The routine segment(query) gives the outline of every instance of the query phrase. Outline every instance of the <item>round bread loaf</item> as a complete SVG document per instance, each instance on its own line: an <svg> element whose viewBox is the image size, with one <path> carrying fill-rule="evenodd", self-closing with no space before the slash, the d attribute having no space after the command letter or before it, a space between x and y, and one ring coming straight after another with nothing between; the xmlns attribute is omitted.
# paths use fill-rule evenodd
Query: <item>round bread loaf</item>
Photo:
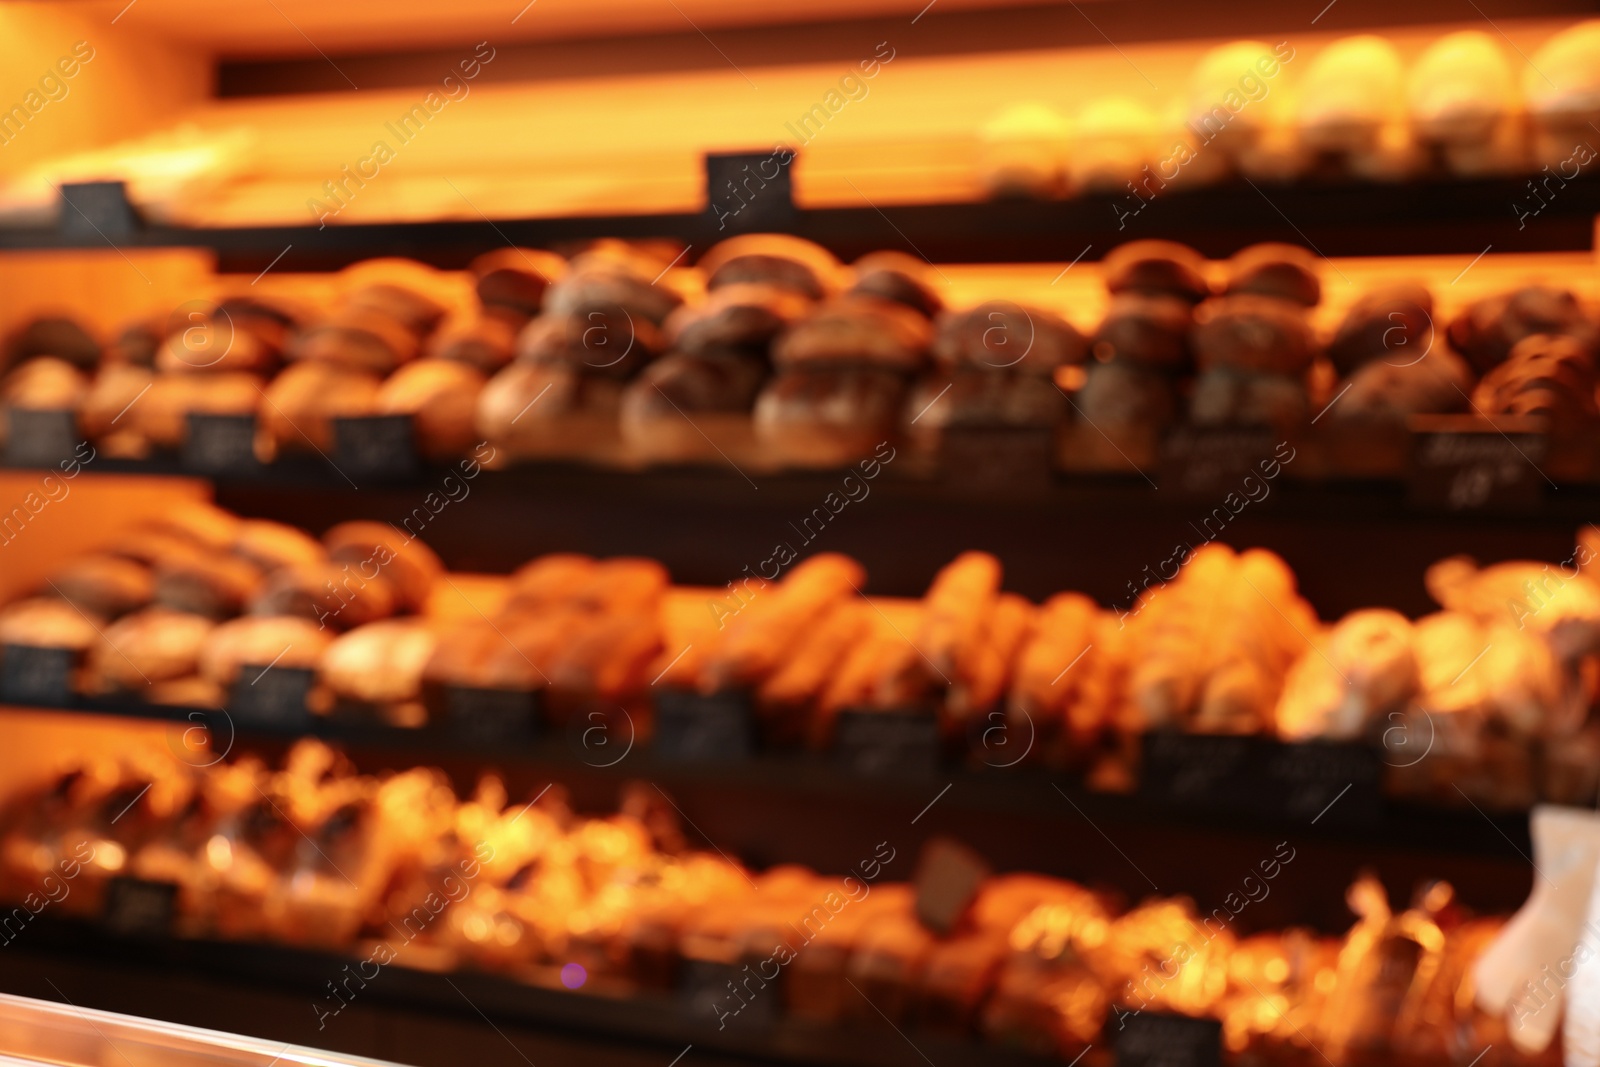
<svg viewBox="0 0 1600 1067"><path fill-rule="evenodd" d="M526 321L524 317L509 313L503 308L492 307L479 313L447 319L430 339L426 351L430 358L456 361L472 367L485 375L493 374L513 359L517 334Z"/></svg>
<svg viewBox="0 0 1600 1067"><path fill-rule="evenodd" d="M46 588L92 616L103 618L115 618L141 608L150 602L154 594L154 578L149 566L120 556L95 554L78 558L52 573L46 583Z"/></svg>
<svg viewBox="0 0 1600 1067"><path fill-rule="evenodd" d="M40 596L15 601L0 608L0 656L5 645L15 645L86 650L97 641L106 620L88 615L67 601L55 596Z"/></svg>
<svg viewBox="0 0 1600 1067"><path fill-rule="evenodd" d="M1504 361L1514 345L1533 334L1564 334L1572 336L1591 351L1600 350L1600 331L1587 311L1570 290L1542 285L1534 285L1481 299L1472 304L1451 321L1448 331L1450 343L1481 376Z"/></svg>
<svg viewBox="0 0 1600 1067"><path fill-rule="evenodd" d="M1196 304L1210 295L1210 287L1205 277L1205 261L1198 252L1182 244L1158 240L1141 240L1120 245L1108 254L1102 264L1102 272L1107 289L1114 294L1128 291L1176 296Z"/></svg>
<svg viewBox="0 0 1600 1067"><path fill-rule="evenodd" d="M259 426L279 454L330 454L334 447L332 419L369 415L374 411L381 383L376 374L331 362L307 361L290 365L266 387L259 413Z"/></svg>
<svg viewBox="0 0 1600 1067"><path fill-rule="evenodd" d="M893 435L906 392L903 375L893 370L861 365L821 366L804 364L781 371L761 392L754 409L754 426L761 444L781 460L804 466L832 466L850 462L868 453Z"/></svg>
<svg viewBox="0 0 1600 1067"><path fill-rule="evenodd" d="M1189 335L1194 319L1193 305L1183 298L1166 294L1124 290L1113 295L1106 314L1093 338L1092 351L1097 360L1127 362L1147 367L1172 371L1186 370L1191 362Z"/></svg>
<svg viewBox="0 0 1600 1067"><path fill-rule="evenodd" d="M778 339L773 350L774 362L781 367L804 365L852 365L910 372L925 366L934 330L926 318L901 304L865 296L840 297L822 306Z"/></svg>
<svg viewBox="0 0 1600 1067"><path fill-rule="evenodd" d="M419 339L400 322L389 316L366 308L346 308L323 320L306 328L296 339L287 353L290 360L327 362L384 377L416 357L420 349Z"/></svg>
<svg viewBox="0 0 1600 1067"><path fill-rule="evenodd" d="M547 288L565 273L567 265L563 258L551 252L513 247L500 249L476 257L469 265L479 302L486 308L501 308L529 318L540 313Z"/></svg>
<svg viewBox="0 0 1600 1067"><path fill-rule="evenodd" d="M59 359L83 371L92 371L101 361L101 346L86 328L74 318L64 315L43 315L29 319L11 331L0 345L0 370L43 356Z"/></svg>
<svg viewBox="0 0 1600 1067"><path fill-rule="evenodd" d="M143 693L150 685L194 674L202 645L215 626L211 618L161 607L152 607L126 616L105 628L102 638L91 647L88 663L92 689L101 692L124 690Z"/></svg>
<svg viewBox="0 0 1600 1067"><path fill-rule="evenodd" d="M1228 294L1247 293L1286 300L1309 308L1318 305L1321 295L1317 257L1307 250L1295 245L1268 242L1250 246L1240 251L1228 261L1228 282L1226 288Z"/></svg>
<svg viewBox="0 0 1600 1067"><path fill-rule="evenodd" d="M261 403L264 381L255 374L220 372L203 374L158 374L147 393L128 412L124 419L134 419L134 429L145 436L154 447L170 450L181 448L187 439L189 413L242 415L255 413Z"/></svg>
<svg viewBox="0 0 1600 1067"><path fill-rule="evenodd" d="M363 569L359 563L321 561L283 567L272 572L248 606L249 614L257 616L288 615L313 620L321 627L341 631L393 616L399 607L399 598L393 586L374 563ZM376 577L364 577L376 570Z"/></svg>
<svg viewBox="0 0 1600 1067"><path fill-rule="evenodd" d="M381 414L411 416L417 449L429 459L444 460L466 455L478 439L475 426L478 397L487 381L484 375L468 364L451 360L425 359L407 365L383 383L376 397L375 410Z"/></svg>
<svg viewBox="0 0 1600 1067"><path fill-rule="evenodd" d="M266 668L316 669L325 651L334 639L334 632L320 627L313 621L295 616L261 617L252 616L231 620L218 625L209 633L199 649L197 667L201 676L227 692L231 691L244 668L254 668L256 679Z"/></svg>
<svg viewBox="0 0 1600 1067"><path fill-rule="evenodd" d="M865 255L852 264L855 280L848 290L850 294L867 296L894 301L906 305L930 318L936 317L945 307L933 279L934 269L922 260L897 251L880 251Z"/></svg>
<svg viewBox="0 0 1600 1067"><path fill-rule="evenodd" d="M262 584L262 573L255 565L237 556L210 553L198 549L186 558L178 557L165 560L156 565L154 599L159 606L216 619L223 619L238 615Z"/></svg>
<svg viewBox="0 0 1600 1067"><path fill-rule="evenodd" d="M765 283L730 283L711 291L703 304L679 307L668 319L665 328L666 341L677 351L694 355L728 352L766 356L773 339L803 318L813 307L812 301L794 290Z"/></svg>
<svg viewBox="0 0 1600 1067"><path fill-rule="evenodd" d="M1316 354L1315 339L1304 312L1299 306L1274 298L1251 294L1239 294L1214 299L1198 308L1190 340L1200 370L1223 369L1265 374L1291 375L1304 372L1312 363Z"/></svg>
<svg viewBox="0 0 1600 1067"><path fill-rule="evenodd" d="M1003 300L990 300L969 310L941 315L933 351L936 358L946 368L967 367L1049 378L1062 365L1082 364L1088 356L1088 344L1076 329L1053 311Z"/></svg>
<svg viewBox="0 0 1600 1067"><path fill-rule="evenodd" d="M361 577L368 580L380 573L395 587L403 610L417 613L425 608L435 583L444 573L443 565L436 554L424 542L408 536L388 524L363 521L341 523L327 531L323 538L331 560L337 563L354 562Z"/></svg>
<svg viewBox="0 0 1600 1067"><path fill-rule="evenodd" d="M1393 363L1412 363L1422 359L1445 340L1443 332L1434 329L1432 295L1425 286L1414 282L1401 282L1368 292L1350 306L1324 353L1340 375L1350 375L1369 361L1381 359Z"/></svg>
<svg viewBox="0 0 1600 1067"><path fill-rule="evenodd" d="M813 300L821 300L837 291L841 281L841 268L832 253L812 242L797 237L780 234L750 234L730 238L712 247L697 264L707 277L707 288L713 290L733 283L756 282L791 289Z"/></svg>

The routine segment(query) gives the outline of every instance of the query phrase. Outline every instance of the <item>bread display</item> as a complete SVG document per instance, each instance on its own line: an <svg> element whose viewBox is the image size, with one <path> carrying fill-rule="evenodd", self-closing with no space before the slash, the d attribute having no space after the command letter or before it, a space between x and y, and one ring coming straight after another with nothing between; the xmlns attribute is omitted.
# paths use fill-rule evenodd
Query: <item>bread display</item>
<svg viewBox="0 0 1600 1067"><path fill-rule="evenodd" d="M936 318L945 305L933 278L934 267L919 258L893 251L868 253L852 264L855 280L848 290L848 294L869 296L901 303L931 319Z"/></svg>
<svg viewBox="0 0 1600 1067"><path fill-rule="evenodd" d="M422 359L408 365L388 378L379 389L374 399L373 407L376 414L411 416L417 449L428 459L445 460L468 453L479 438L476 433L475 419L478 397L485 383L483 374L468 363L447 359Z"/></svg>
<svg viewBox="0 0 1600 1067"><path fill-rule="evenodd" d="M334 450L332 422L333 418L367 415L373 412L380 387L380 378L368 371L346 367L334 362L317 360L298 363L287 368L266 387L258 415L258 425L280 455L330 453Z"/></svg>
<svg viewBox="0 0 1600 1067"><path fill-rule="evenodd" d="M800 238L779 234L753 234L725 240L714 246L699 260L698 267L705 275L708 290L739 283L762 283L790 290L817 302L834 294L840 287L841 268L834 256L818 245Z"/></svg>
<svg viewBox="0 0 1600 1067"><path fill-rule="evenodd" d="M1488 415L1538 416L1557 432L1571 435L1589 428L1600 414L1596 406L1600 378L1597 374L1595 351L1573 336L1533 334L1514 344L1504 361L1487 373L1473 392L1474 409Z"/></svg>
<svg viewBox="0 0 1600 1067"><path fill-rule="evenodd" d="M1596 58L1600 56L1600 20L1588 19L1554 34L1530 57L1522 75L1522 92L1527 104L1533 131L1533 163L1559 169L1575 159L1575 146L1588 144L1589 124L1600 117L1600 82L1596 75Z"/></svg>
<svg viewBox="0 0 1600 1067"><path fill-rule="evenodd" d="M1030 100L1009 105L984 123L979 130L976 164L979 179L985 191L992 197L1050 197L1066 191L1071 129L1069 121L1047 104Z"/></svg>
<svg viewBox="0 0 1600 1067"><path fill-rule="evenodd" d="M1404 66L1398 50L1388 39L1372 34L1341 38L1315 54L1300 83L1295 121L1305 148L1364 178L1392 181L1407 176L1414 164L1411 132L1405 120Z"/></svg>
<svg viewBox="0 0 1600 1067"><path fill-rule="evenodd" d="M1446 166L1456 174L1475 175L1515 172L1526 167L1523 122L1524 102L1509 60L1496 37L1482 30L1468 30L1445 35L1431 44L1416 61L1409 74L1407 88L1408 112L1419 143L1442 156Z"/></svg>
<svg viewBox="0 0 1600 1067"><path fill-rule="evenodd" d="M888 443L900 418L907 386L904 376L893 369L858 365L836 367L801 365L780 371L758 395L753 414L756 437L761 446L781 462L804 467L842 466Z"/></svg>
<svg viewBox="0 0 1600 1067"><path fill-rule="evenodd" d="M1591 352L1600 351L1600 330L1591 314L1570 290L1540 285L1534 285L1480 299L1473 303L1449 323L1448 332L1450 345L1462 355L1478 374L1485 374L1506 360L1514 346L1525 338L1539 334L1570 335Z"/></svg>
<svg viewBox="0 0 1600 1067"><path fill-rule="evenodd" d="M542 310L545 293L551 284L565 273L566 261L551 252L521 248L504 248L485 253L475 258L468 267L474 279L476 295L483 306L490 309L503 309L522 319L532 318Z"/></svg>

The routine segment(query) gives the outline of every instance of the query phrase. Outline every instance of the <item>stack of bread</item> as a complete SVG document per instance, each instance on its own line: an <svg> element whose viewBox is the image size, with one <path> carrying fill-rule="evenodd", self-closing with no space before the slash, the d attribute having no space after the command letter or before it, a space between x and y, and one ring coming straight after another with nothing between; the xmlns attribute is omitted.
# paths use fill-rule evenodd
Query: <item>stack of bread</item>
<svg viewBox="0 0 1600 1067"><path fill-rule="evenodd" d="M598 817L576 815L559 786L516 804L493 776L462 801L437 769L365 776L320 742L302 741L275 772L251 757L201 767L137 757L76 763L17 799L0 819L0 901L36 912L44 899L59 900L59 917L90 921L103 915L112 879L130 877L174 886L173 936L271 942L348 953L376 965L480 969L547 986L581 967L582 982L641 997L660 996L706 971L717 976L686 1010L706 1029L741 1025L745 1008L833 1026L878 1019L1071 1060L1134 1013L1150 1011L1220 1019L1227 1052L1267 1063L1297 1063L1324 1049L1336 1064L1401 1053L1440 1064L1493 1038L1499 1023L1470 1008L1470 971L1502 920L1469 918L1444 883L1425 885L1414 907L1396 915L1377 881L1364 877L1348 894L1359 920L1341 940L1298 929L1245 935L1235 928L1236 901L1204 911L1187 898L1149 898L1128 909L1117 896L1051 877L1019 873L984 876L946 908L932 845L907 884L908 863L887 840L843 878L791 865L752 872L721 852L689 849L663 794L637 783L624 788L620 813ZM1260 866L1270 880L1295 858L1286 844ZM319 1017L340 1012L347 999L332 993L315 1005Z"/></svg>

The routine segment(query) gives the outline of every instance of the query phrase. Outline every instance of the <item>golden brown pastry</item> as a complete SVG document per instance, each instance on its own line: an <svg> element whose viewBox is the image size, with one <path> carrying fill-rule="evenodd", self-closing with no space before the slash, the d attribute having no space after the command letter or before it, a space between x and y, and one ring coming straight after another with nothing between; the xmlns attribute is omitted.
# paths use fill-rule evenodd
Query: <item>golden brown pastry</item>
<svg viewBox="0 0 1600 1067"><path fill-rule="evenodd" d="M317 669L324 652L334 640L335 632L304 618L290 616L237 618L217 625L206 637L198 652L198 674L225 693L230 693L243 668L255 668L255 676L269 666L297 669Z"/></svg>
<svg viewBox="0 0 1600 1067"><path fill-rule="evenodd" d="M424 359L407 365L384 382L376 397L375 409L378 414L402 414L411 416L418 450L426 457L438 460L454 458L466 454L478 439L474 425L478 396L486 380L480 372L468 364L452 360Z"/></svg>
<svg viewBox="0 0 1600 1067"><path fill-rule="evenodd" d="M317 360L292 364L274 378L265 390L259 413L260 429L272 440L279 454L310 453L330 454L334 446L331 420L336 417L364 416L373 413L381 382L377 376L365 370L350 368L337 363Z"/></svg>
<svg viewBox="0 0 1600 1067"><path fill-rule="evenodd" d="M1289 740L1325 739L1356 740L1387 711L1399 708L1415 694L1419 679L1410 623L1401 615L1381 608L1353 612L1325 633L1311 635L1312 644L1287 673L1274 717L1278 735Z"/></svg>
<svg viewBox="0 0 1600 1067"><path fill-rule="evenodd" d="M349 700L375 705L406 704L420 700L423 670L436 645L435 635L427 625L417 620L387 620L360 627L339 636L325 649L321 661L321 677L335 694Z"/></svg>
<svg viewBox="0 0 1600 1067"><path fill-rule="evenodd" d="M1035 628L1018 656L1010 689L1009 706L1014 714L1030 717L1038 726L1060 716L1060 711L1069 696L1093 667L1083 663L1094 642L1100 609L1087 597L1074 593L1061 593L1051 598L1038 610Z"/></svg>
<svg viewBox="0 0 1600 1067"><path fill-rule="evenodd" d="M343 306L348 309L379 314L396 322L420 339L431 333L447 313L446 307L426 294L424 290L433 273L424 267L414 279L409 277L391 281L373 279L357 286L343 298ZM371 270L374 260L353 268Z"/></svg>
<svg viewBox="0 0 1600 1067"><path fill-rule="evenodd" d="M472 367L485 375L491 375L513 360L517 334L523 321L501 311L485 311L473 315L448 319L428 341L426 353L429 358L460 362Z"/></svg>
<svg viewBox="0 0 1600 1067"><path fill-rule="evenodd" d="M792 654L803 633L819 624L837 603L857 596L866 576L858 562L837 553L820 553L797 564L781 582L763 587L739 613L726 619L715 647L703 667L702 686L706 692L759 685Z"/></svg>
<svg viewBox="0 0 1600 1067"><path fill-rule="evenodd" d="M1227 262L1228 278L1225 291L1228 295L1246 293L1277 298L1307 307L1315 307L1320 301L1321 293L1317 259L1310 251L1295 245L1268 242L1249 246L1236 254Z"/></svg>
<svg viewBox="0 0 1600 1067"><path fill-rule="evenodd" d="M900 372L872 367L800 366L781 371L761 391L752 414L758 440L777 460L801 466L828 467L846 464L869 454L894 455L888 444L903 408L906 385Z"/></svg>
<svg viewBox="0 0 1600 1067"><path fill-rule="evenodd" d="M1125 292L1174 296L1195 304L1212 294L1205 276L1205 260L1190 247L1172 242L1156 240L1141 240L1120 245L1109 253L1102 264L1102 272L1107 289L1114 294Z"/></svg>
<svg viewBox="0 0 1600 1067"><path fill-rule="evenodd" d="M100 640L91 648L88 662L92 692L132 691L143 695L149 685L195 674L201 646L215 627L213 620L202 616L160 607L154 607L126 616L106 627Z"/></svg>
<svg viewBox="0 0 1600 1067"><path fill-rule="evenodd" d="M38 356L16 366L0 382L0 405L29 410L76 410L89 392L88 378L68 361L48 356Z"/></svg>
<svg viewBox="0 0 1600 1067"><path fill-rule="evenodd" d="M179 537L201 548L218 552L230 551L239 538L242 521L231 513L208 502L192 501L169 507L151 524L153 529L160 533Z"/></svg>
<svg viewBox="0 0 1600 1067"><path fill-rule="evenodd" d="M154 598L158 605L215 619L225 619L238 614L262 585L262 572L252 563L239 557L196 551L186 558L175 557L156 564Z"/></svg>
<svg viewBox="0 0 1600 1067"><path fill-rule="evenodd" d="M813 307L812 301L793 289L771 283L741 282L721 286L709 292L703 304L681 306L665 322L665 340L677 351L694 354L743 353L765 356L772 340L803 318Z"/></svg>
<svg viewBox="0 0 1600 1067"><path fill-rule="evenodd" d="M383 523L356 521L340 524L327 531L322 538L332 562L355 564L359 577L369 581L380 573L394 586L404 611L417 612L424 610L434 584L443 573L443 566L435 553L423 542L405 535L392 526Z"/></svg>
<svg viewBox="0 0 1600 1067"><path fill-rule="evenodd" d="M1477 300L1450 321L1448 332L1449 344L1481 375L1505 360L1514 346L1525 338L1538 334L1570 335L1591 352L1600 351L1600 332L1588 311L1570 290L1543 285L1534 285Z"/></svg>
<svg viewBox="0 0 1600 1067"><path fill-rule="evenodd" d="M1126 289L1113 294L1107 311L1093 339L1092 352L1100 362L1116 361L1165 370L1181 371L1188 367L1190 360L1188 336L1194 320L1193 304L1185 297Z"/></svg>
<svg viewBox="0 0 1600 1067"><path fill-rule="evenodd" d="M198 317L196 321L183 324L165 339L155 358L155 370L162 374L207 374L244 373L269 378L279 366L279 351L263 341L257 334L228 319Z"/></svg>
<svg viewBox="0 0 1600 1067"><path fill-rule="evenodd" d="M83 371L91 371L100 363L101 351L99 343L81 323L69 316L48 314L34 317L22 323L10 332L0 344L0 371L39 357L52 357L66 362Z"/></svg>
<svg viewBox="0 0 1600 1067"><path fill-rule="evenodd" d="M953 678L946 706L958 718L969 719L983 714L995 706L1002 696L1016 659L1033 628L1035 609L1025 599L1013 594L1001 594L997 599L977 648Z"/></svg>
<svg viewBox="0 0 1600 1067"><path fill-rule="evenodd" d="M244 520L239 523L231 549L234 554L252 563L265 574L282 567L312 565L322 562L326 557L325 549L318 541L298 528L281 523L264 520Z"/></svg>
<svg viewBox="0 0 1600 1067"><path fill-rule="evenodd" d="M154 593L154 579L149 567L125 558L112 555L88 555L80 558L54 572L47 581L48 589L92 616L115 618L142 607L149 603Z"/></svg>
<svg viewBox="0 0 1600 1067"><path fill-rule="evenodd" d="M585 555L574 553L552 553L540 557L520 567L509 576L507 597L503 610L505 614L537 613L557 608L573 601L592 578L596 561Z"/></svg>
<svg viewBox="0 0 1600 1067"><path fill-rule="evenodd" d="M944 680L950 681L969 672L978 653L989 619L998 602L1001 570L999 561L987 553L969 551L962 554L939 571L924 598L922 621L912 643Z"/></svg>
<svg viewBox="0 0 1600 1067"><path fill-rule="evenodd" d="M1589 428L1600 415L1596 402L1600 378L1596 369L1594 352L1572 336L1536 334L1522 339L1511 350L1504 362L1490 370L1472 393L1473 409L1485 415L1539 416L1557 433L1573 434Z"/></svg>
<svg viewBox="0 0 1600 1067"><path fill-rule="evenodd" d="M142 437L134 429L135 421L129 414L131 407L144 399L148 388L154 382L154 374L148 368L125 364L108 364L99 370L91 383L79 409L79 426L87 437L98 442L120 431L128 438L137 438L142 444Z"/></svg>
<svg viewBox="0 0 1600 1067"><path fill-rule="evenodd" d="M758 691L758 704L781 712L809 707L820 699L831 678L836 677L853 650L862 646L862 639L872 627L873 608L864 601L854 597L839 601L814 625L801 634L798 642L780 664L761 684Z"/></svg>
<svg viewBox="0 0 1600 1067"><path fill-rule="evenodd" d="M258 376L246 373L219 372L204 374L158 374L146 395L130 408L126 419L132 419L136 430L147 438L154 447L168 450L180 448L187 439L189 413L229 415L255 414L261 403L264 383Z"/></svg>
<svg viewBox="0 0 1600 1067"><path fill-rule="evenodd" d="M41 596L15 601L0 608L0 646L12 644L18 645L87 650L97 641L105 620L89 616L65 600L51 596Z"/></svg>
<svg viewBox="0 0 1600 1067"><path fill-rule="evenodd" d="M856 279L847 292L851 294L880 298L901 303L933 320L943 310L944 304L933 278L934 271L929 264L919 258L893 251L881 251L864 255L851 266Z"/></svg>

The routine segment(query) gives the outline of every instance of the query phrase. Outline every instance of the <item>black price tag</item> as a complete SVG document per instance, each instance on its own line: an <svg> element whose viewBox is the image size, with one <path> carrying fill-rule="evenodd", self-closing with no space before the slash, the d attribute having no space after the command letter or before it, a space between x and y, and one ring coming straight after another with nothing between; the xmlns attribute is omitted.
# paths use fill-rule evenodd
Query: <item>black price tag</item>
<svg viewBox="0 0 1600 1067"><path fill-rule="evenodd" d="M1140 792L1149 801L1178 810L1351 826L1371 825L1382 817L1381 766L1378 753L1364 744L1316 741L1290 744L1263 737L1200 735L1158 730L1145 736Z"/></svg>
<svg viewBox="0 0 1600 1067"><path fill-rule="evenodd" d="M179 887L175 883L154 881L118 876L108 882L103 924L111 932L121 936L159 938L171 936Z"/></svg>
<svg viewBox="0 0 1600 1067"><path fill-rule="evenodd" d="M532 740L538 733L538 694L531 690L492 689L460 686L445 686L443 693L450 734L458 740L471 744L489 744Z"/></svg>
<svg viewBox="0 0 1600 1067"><path fill-rule="evenodd" d="M60 707L72 705L75 697L71 681L80 655L74 649L7 644L3 650L3 658L0 662L0 695L6 702Z"/></svg>
<svg viewBox="0 0 1600 1067"><path fill-rule="evenodd" d="M1286 443L1281 435L1270 429L1257 427L1208 427L1180 426L1171 432L1162 442L1159 471L1159 485L1184 494L1210 496L1242 491L1243 478L1253 474L1260 478L1276 477L1281 461L1276 454Z"/></svg>
<svg viewBox="0 0 1600 1067"><path fill-rule="evenodd" d="M705 157L708 211L720 234L788 227L796 216L791 173L794 151L780 147L769 150L737 153L708 153Z"/></svg>
<svg viewBox="0 0 1600 1067"><path fill-rule="evenodd" d="M734 1025L760 1026L771 1025L777 1020L781 995L775 980L763 979L756 966L685 958L681 967L678 987L681 1000L690 1018L697 1022L713 1021L720 1023L719 1029Z"/></svg>
<svg viewBox="0 0 1600 1067"><path fill-rule="evenodd" d="M62 184L59 190L64 201L60 208L59 223L62 233L99 242L111 242L132 237L140 227L140 218L128 196L126 185L120 181L94 181Z"/></svg>
<svg viewBox="0 0 1600 1067"><path fill-rule="evenodd" d="M1152 1012L1122 1012L1114 1009L1107 1025L1116 1028L1115 1067L1221 1067L1222 1024L1215 1020Z"/></svg>
<svg viewBox="0 0 1600 1067"><path fill-rule="evenodd" d="M940 446L941 466L948 483L964 489L998 492L1046 488L1052 483L1056 449L1056 430L1051 427L1013 427L951 426L943 430Z"/></svg>
<svg viewBox="0 0 1600 1067"><path fill-rule="evenodd" d="M46 410L10 408L8 413L7 463L21 467L56 467L63 462L74 458L76 449L84 440L78 429L75 412L71 410L51 409Z"/></svg>
<svg viewBox="0 0 1600 1067"><path fill-rule="evenodd" d="M188 427L183 453L183 466L195 470L209 472L230 472L256 470L261 466L255 451L256 419L253 414L223 414L191 413L187 415Z"/></svg>
<svg viewBox="0 0 1600 1067"><path fill-rule="evenodd" d="M1408 474L1409 497L1413 504L1458 511L1532 507L1540 503L1547 480L1539 468L1549 454L1549 439L1536 419L1498 416L1492 421L1468 416L1418 416L1410 421L1415 437Z"/></svg>
<svg viewBox="0 0 1600 1067"><path fill-rule="evenodd" d="M290 732L306 732L312 724L312 714L309 708L309 697L315 682L315 672L310 669L278 666L247 665L242 668L234 688L228 713L237 727Z"/></svg>
<svg viewBox="0 0 1600 1067"><path fill-rule="evenodd" d="M663 758L683 762L737 761L747 758L754 749L754 714L748 695L737 690L707 696L680 690L666 690L658 693L655 703L654 751Z"/></svg>
<svg viewBox="0 0 1600 1067"><path fill-rule="evenodd" d="M337 466L353 478L402 479L415 474L418 464L412 420L409 415L381 415L377 416L337 417L332 420Z"/></svg>
<svg viewBox="0 0 1600 1067"><path fill-rule="evenodd" d="M868 776L891 775L931 776L937 773L941 762L941 742L936 714L930 709L876 710L841 710L836 723L836 750L843 767L852 772Z"/></svg>

